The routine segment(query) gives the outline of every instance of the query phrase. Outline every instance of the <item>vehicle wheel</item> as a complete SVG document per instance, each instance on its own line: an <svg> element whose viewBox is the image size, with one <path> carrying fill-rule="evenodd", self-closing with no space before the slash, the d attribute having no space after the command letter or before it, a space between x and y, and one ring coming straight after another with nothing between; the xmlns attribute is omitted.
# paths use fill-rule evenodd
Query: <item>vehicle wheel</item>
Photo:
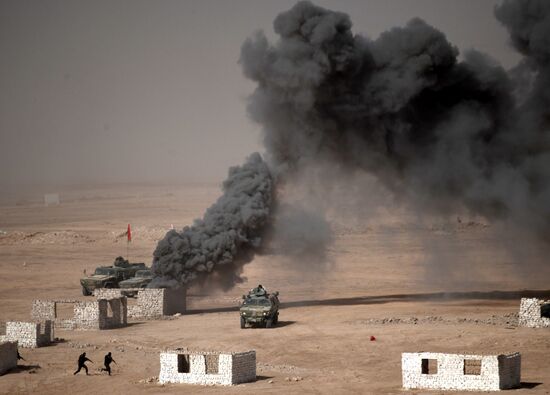
<svg viewBox="0 0 550 395"><path fill-rule="evenodd" d="M273 324L274 326L278 324L278 315L280 314L276 313L273 320Z"/></svg>
<svg viewBox="0 0 550 395"><path fill-rule="evenodd" d="M270 318L266 320L266 328L271 328L273 325L273 320L274 319Z"/></svg>
<svg viewBox="0 0 550 395"><path fill-rule="evenodd" d="M91 295L91 292L88 291L87 288L86 289L83 285L82 287L82 292L83 296L87 296Z"/></svg>
<svg viewBox="0 0 550 395"><path fill-rule="evenodd" d="M240 325L241 329L244 329L246 325L245 319L242 316L240 319Z"/></svg>

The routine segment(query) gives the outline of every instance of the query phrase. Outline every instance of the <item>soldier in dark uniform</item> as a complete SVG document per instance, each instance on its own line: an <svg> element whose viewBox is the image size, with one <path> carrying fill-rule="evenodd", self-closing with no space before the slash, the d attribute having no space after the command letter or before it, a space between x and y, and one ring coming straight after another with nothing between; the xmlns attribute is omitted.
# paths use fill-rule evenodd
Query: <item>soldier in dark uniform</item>
<svg viewBox="0 0 550 395"><path fill-rule="evenodd" d="M81 369L84 368L87 376L88 374L88 369L86 365L85 364L86 360L92 363L94 362L92 361L86 357L86 353L85 352L79 356L78 363L78 367L77 371L74 372L74 376L75 375L80 372Z"/></svg>
<svg viewBox="0 0 550 395"><path fill-rule="evenodd" d="M102 368L101 371L107 371L110 376L111 374L111 370L110 365L113 361L116 365L116 361L112 358L111 353L110 351L104 358L104 364L105 368Z"/></svg>

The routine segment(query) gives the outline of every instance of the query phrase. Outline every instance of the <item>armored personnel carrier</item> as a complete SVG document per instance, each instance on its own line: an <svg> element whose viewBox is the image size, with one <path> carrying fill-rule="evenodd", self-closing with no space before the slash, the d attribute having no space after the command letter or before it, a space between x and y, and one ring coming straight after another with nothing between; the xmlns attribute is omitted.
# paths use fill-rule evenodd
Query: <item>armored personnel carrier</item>
<svg viewBox="0 0 550 395"><path fill-rule="evenodd" d="M146 288L148 284L152 281L153 277L153 272L149 269L142 270L138 270L133 278L128 279L120 282L118 286L122 289L129 288ZM127 291L123 294L131 297L138 293L135 291Z"/></svg>
<svg viewBox="0 0 550 395"><path fill-rule="evenodd" d="M80 279L80 281L82 288L82 293L84 296L88 296L92 294L95 289L102 288L117 288L120 281L124 279L122 270L120 268L105 266L103 267L97 267L94 272L91 276L86 276Z"/></svg>
<svg viewBox="0 0 550 395"><path fill-rule="evenodd" d="M270 294L260 285L257 287L252 289L247 295L243 295L243 301L240 307L240 324L242 329L246 328L246 324L252 325L263 326L267 328L277 325L278 321L279 309L280 303L278 297L278 291Z"/></svg>
<svg viewBox="0 0 550 395"><path fill-rule="evenodd" d="M114 267L122 269L124 273L124 279L126 279L134 277L137 271L140 270L148 269L145 263L131 263L126 259L120 256L115 259L113 266Z"/></svg>
<svg viewBox="0 0 550 395"><path fill-rule="evenodd" d="M96 288L118 288L120 282L134 277L137 271L140 270L148 269L144 263L132 263L120 256L115 259L113 266L105 266L97 267L91 276L86 276L80 279L83 295L86 296L91 295Z"/></svg>

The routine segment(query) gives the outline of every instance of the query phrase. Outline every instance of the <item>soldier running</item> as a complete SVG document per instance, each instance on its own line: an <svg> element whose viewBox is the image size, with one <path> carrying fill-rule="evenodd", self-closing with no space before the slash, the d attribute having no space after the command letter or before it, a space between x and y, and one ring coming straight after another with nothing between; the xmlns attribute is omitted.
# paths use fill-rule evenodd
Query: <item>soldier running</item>
<svg viewBox="0 0 550 395"><path fill-rule="evenodd" d="M88 374L88 369L86 365L85 364L86 360L92 363L94 362L92 361L86 357L86 353L85 352L79 356L78 361L78 367L77 371L74 372L74 376L75 375L80 372L81 369L84 368L87 376Z"/></svg>
<svg viewBox="0 0 550 395"><path fill-rule="evenodd" d="M110 376L111 374L111 370L110 365L113 361L116 365L117 364L115 360L112 358L111 353L110 351L104 358L104 364L105 368L102 368L101 371L107 371Z"/></svg>

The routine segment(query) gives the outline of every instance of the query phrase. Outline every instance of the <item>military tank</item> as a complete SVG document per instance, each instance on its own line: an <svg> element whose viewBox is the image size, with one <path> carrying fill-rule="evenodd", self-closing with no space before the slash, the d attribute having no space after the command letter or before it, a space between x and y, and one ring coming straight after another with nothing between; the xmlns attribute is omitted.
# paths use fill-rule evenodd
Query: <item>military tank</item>
<svg viewBox="0 0 550 395"><path fill-rule="evenodd" d="M249 291L248 295L243 295L243 301L239 309L240 315L240 323L241 329L245 329L247 324L255 326L263 326L267 328L270 328L278 324L278 320L280 303L278 297L279 293L275 292L270 294L260 285Z"/></svg>

